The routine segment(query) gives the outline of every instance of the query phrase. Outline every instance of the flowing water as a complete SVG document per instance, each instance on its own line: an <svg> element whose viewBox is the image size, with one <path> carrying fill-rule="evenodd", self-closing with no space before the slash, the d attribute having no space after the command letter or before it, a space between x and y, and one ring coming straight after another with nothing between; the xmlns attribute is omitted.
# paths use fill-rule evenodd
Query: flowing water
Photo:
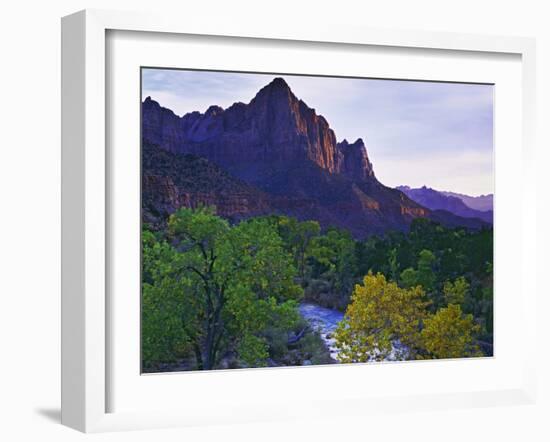
<svg viewBox="0 0 550 442"><path fill-rule="evenodd" d="M338 310L327 308L311 303L302 303L299 308L300 314L308 321L312 328L318 331L330 352L330 356L335 360L339 350L335 347L334 331L335 332L337 325L343 318L344 314Z"/></svg>

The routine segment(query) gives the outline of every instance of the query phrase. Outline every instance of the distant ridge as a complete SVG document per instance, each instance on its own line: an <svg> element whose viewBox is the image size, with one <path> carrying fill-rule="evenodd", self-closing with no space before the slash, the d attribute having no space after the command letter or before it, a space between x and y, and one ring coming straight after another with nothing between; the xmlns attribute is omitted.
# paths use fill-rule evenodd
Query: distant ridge
<svg viewBox="0 0 550 442"><path fill-rule="evenodd" d="M463 198L475 199L477 197L471 197L461 194L462 198L450 192L442 192L424 186L420 188L412 188L408 186L398 186L397 189L403 192L416 202L432 210L443 210L465 218L477 218L489 223L493 222L493 210L476 210L470 207L464 202Z"/></svg>
<svg viewBox="0 0 550 442"><path fill-rule="evenodd" d="M486 211L493 210L493 194L482 195L478 196L472 196L459 193L450 192L446 191L442 191L442 193L447 196L453 196L459 198L469 207L475 210Z"/></svg>

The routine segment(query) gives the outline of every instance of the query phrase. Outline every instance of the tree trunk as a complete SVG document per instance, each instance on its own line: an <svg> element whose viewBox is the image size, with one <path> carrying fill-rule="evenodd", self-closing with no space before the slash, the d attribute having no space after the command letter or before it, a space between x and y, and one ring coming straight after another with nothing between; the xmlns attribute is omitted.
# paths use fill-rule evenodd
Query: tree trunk
<svg viewBox="0 0 550 442"><path fill-rule="evenodd" d="M203 360L202 355L200 348L197 344L194 344L193 346L197 364L197 366L199 370L203 370L204 368Z"/></svg>

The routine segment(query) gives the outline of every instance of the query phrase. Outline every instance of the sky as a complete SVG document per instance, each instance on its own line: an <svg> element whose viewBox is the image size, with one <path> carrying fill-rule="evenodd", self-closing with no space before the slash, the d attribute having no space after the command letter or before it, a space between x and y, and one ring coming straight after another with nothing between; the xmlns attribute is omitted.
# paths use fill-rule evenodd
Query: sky
<svg viewBox="0 0 550 442"><path fill-rule="evenodd" d="M204 112L212 104L226 108L238 101L248 103L261 88L277 77L283 77L297 97L326 118L338 141L364 139L377 179L388 186L408 185L412 187L428 186L437 190L458 192L474 196L493 193L493 86L476 84L326 77L177 70L142 69L142 99L148 96L180 115L194 111Z"/></svg>

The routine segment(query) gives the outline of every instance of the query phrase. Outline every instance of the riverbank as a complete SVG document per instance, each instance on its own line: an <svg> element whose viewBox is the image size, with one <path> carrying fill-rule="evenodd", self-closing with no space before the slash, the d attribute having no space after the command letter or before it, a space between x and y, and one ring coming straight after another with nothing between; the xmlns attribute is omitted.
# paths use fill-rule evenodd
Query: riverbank
<svg viewBox="0 0 550 442"><path fill-rule="evenodd" d="M324 365L336 363L336 350L332 336L338 322L344 315L340 312L309 303L299 305L299 311L301 318L290 333L282 331L276 328L270 328L265 331L263 337L270 343L269 350L269 356L263 363L262 367L278 367ZM175 372L192 371L197 370L196 362L193 357L181 358L176 357L174 361L158 363L145 369L145 373ZM236 350L229 350L223 356L215 369L236 369L249 368L238 356Z"/></svg>

